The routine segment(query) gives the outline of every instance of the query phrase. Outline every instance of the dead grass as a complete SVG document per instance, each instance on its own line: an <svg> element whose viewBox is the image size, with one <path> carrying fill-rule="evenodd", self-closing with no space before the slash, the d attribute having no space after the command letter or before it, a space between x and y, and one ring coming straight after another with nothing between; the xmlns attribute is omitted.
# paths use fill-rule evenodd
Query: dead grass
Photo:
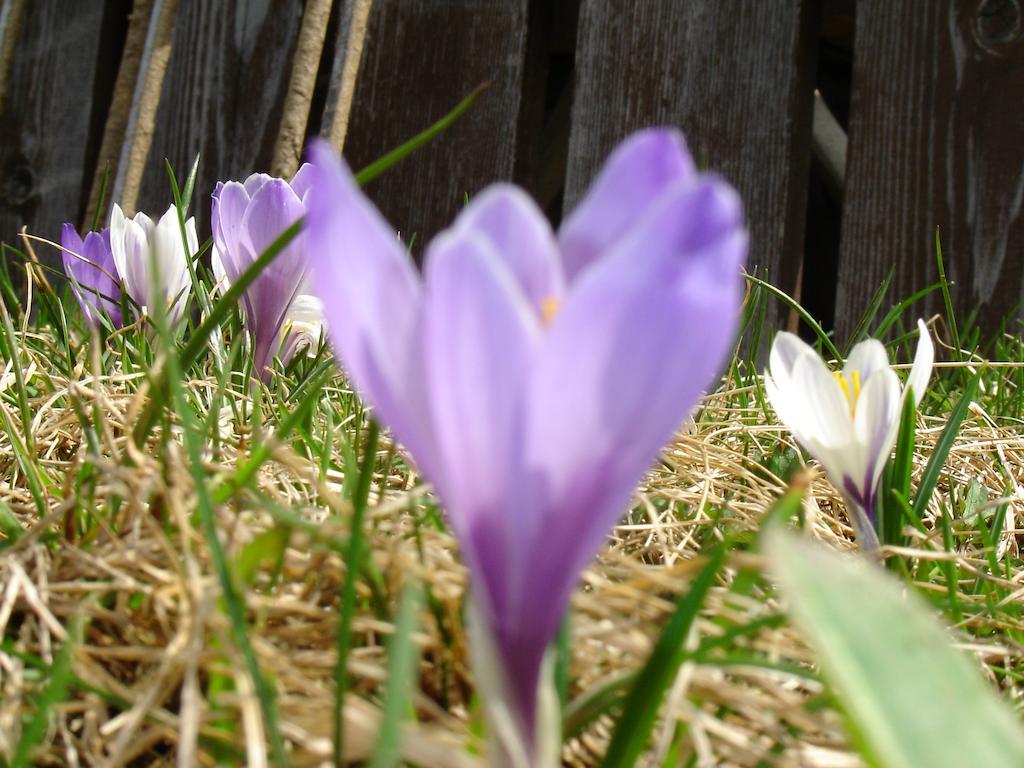
<svg viewBox="0 0 1024 768"><path fill-rule="evenodd" d="M134 382L83 375L78 382L51 381L52 393L33 401L35 441L40 460L69 480L46 497L47 514L40 520L7 436L0 433L0 497L28 531L0 556L0 754L10 754L41 682L33 660L49 664L76 616L85 628L73 655L74 687L49 729L39 765L110 766L213 765L217 756L251 766L269 765L259 707L232 643L205 542L192 521L196 498L182 450L174 438L141 451L130 445ZM638 668L699 563L701 540L724 535L753 537L765 512L786 486L752 461L790 437L758 411L738 411L736 389L714 394L700 426L681 434L638 492L634 511L587 573L573 601L571 700ZM403 752L410 762L429 767L480 765L482 748L460 613L465 577L452 536L423 521L430 497L402 471L392 470L375 488L368 528L377 580L363 580L350 667L357 693L346 704L347 756L355 761L369 754L376 730L390 614L402 583L413 577L428 585L430 601L420 621L421 681L416 701L418 723L407 731ZM298 767L329 764L337 597L345 572L339 552L347 536L345 505L334 473L321 481L311 462L282 447L260 473L260 495L246 493L216 510L225 547L234 556L275 523L274 509L286 509L318 526L294 526L277 575L263 562L247 592L251 636L262 667L277 687L282 726ZM861 762L847 749L840 716L816 679L809 651L787 623L764 621L764 626L683 667L670 692L651 756L660 760L685 728L684 746L701 766L857 766ZM955 484L977 479L997 498L1024 473L1024 437L1001 428L979 410L967 421L947 464ZM739 547L731 556L726 580L714 590L689 641L692 646L780 612L775 596L758 577L746 591L733 589L740 574L760 569L757 555ZM1006 636L1021 628L965 592L965 630L997 624L969 637L973 652L988 667L1019 668L1023 651ZM849 549L852 535L834 489L812 468L804 507L810 535ZM612 725L604 715L567 743L563 755L568 765L596 765ZM94 523L84 538L74 520L77 469L85 461L95 464ZM1013 601L1019 601L1019 570L1006 578L988 573L985 554L967 542L955 556L962 572L1001 582ZM997 548L1000 561L1017 560L1019 491L1015 491ZM250 435L234 433L229 420L219 457L209 465L211 475L230 471ZM88 450L74 403L102 411L99 456ZM915 470L921 472L942 423L926 419L920 431ZM913 557L948 558L940 537L916 535ZM999 676L1011 699L1019 692Z"/></svg>

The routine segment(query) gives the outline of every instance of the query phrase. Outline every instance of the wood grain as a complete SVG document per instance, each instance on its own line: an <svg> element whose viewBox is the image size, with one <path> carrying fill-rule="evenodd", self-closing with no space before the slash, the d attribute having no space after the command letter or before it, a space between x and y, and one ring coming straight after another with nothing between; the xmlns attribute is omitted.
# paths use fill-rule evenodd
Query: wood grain
<svg viewBox="0 0 1024 768"><path fill-rule="evenodd" d="M737 186L744 200L752 244L748 265L792 295L799 295L812 112L812 83L817 3L798 0L679 2L672 0L585 0L581 7L576 53L576 88L565 198L565 211L579 200L610 150L633 130L667 123L681 128L698 163L715 170ZM782 323L789 315L780 306L773 322Z"/></svg>
<svg viewBox="0 0 1024 768"><path fill-rule="evenodd" d="M1019 0L944 0L921 4L913 0L862 0L858 4L848 170L837 303L837 330L841 336L852 328L889 270L895 268L891 298L899 300L936 281L935 232L939 228L948 276L954 281L955 306L961 316L978 306L982 311L983 326L989 331L1024 298L1024 99L1024 18ZM941 299L937 293L916 308L922 317L941 308Z"/></svg>
<svg viewBox="0 0 1024 768"><path fill-rule="evenodd" d="M177 8L170 59L163 80L152 141L146 159L136 209L162 213L173 199L163 158L169 158L181 182L197 154L202 154L193 209L202 230L207 228L210 195L218 179L241 179L253 171L270 169L290 81L291 65L302 20L302 0L262 0L240 3L229 0L180 0Z"/></svg>
<svg viewBox="0 0 1024 768"><path fill-rule="evenodd" d="M59 239L59 228L64 221L79 223L93 169L88 166L90 131L93 109L105 109L105 103L94 103L93 94L104 39L102 33L104 7L102 3L66 3L59 0L34 0L6 19L18 28L0 30L0 37L14 48L0 53L0 60L7 60L0 111L0 240L13 244L22 225L41 236ZM54 266L61 262L56 249L40 248L36 251L42 260Z"/></svg>
<svg viewBox="0 0 1024 768"><path fill-rule="evenodd" d="M528 0L497 3L486 0L456 0L440 3L429 0L374 0L371 6L343 152L354 170L366 165L439 119L484 80L492 84L470 111L447 132L368 186L367 192L406 239L414 234L420 246L449 223L463 204L464 194L472 195L494 180L514 178L523 143L539 134L539 124L524 125L524 84L529 66ZM530 112L531 121L541 116Z"/></svg>

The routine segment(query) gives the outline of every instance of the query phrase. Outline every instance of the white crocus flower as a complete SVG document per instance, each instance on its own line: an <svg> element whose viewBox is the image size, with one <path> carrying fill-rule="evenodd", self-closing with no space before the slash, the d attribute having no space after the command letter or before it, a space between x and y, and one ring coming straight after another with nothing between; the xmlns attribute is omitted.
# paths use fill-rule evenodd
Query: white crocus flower
<svg viewBox="0 0 1024 768"><path fill-rule="evenodd" d="M324 311L322 302L316 297L310 294L300 294L293 299L279 337L280 341L280 355L285 365L300 350L304 348L311 357L318 350L324 330Z"/></svg>
<svg viewBox="0 0 1024 768"><path fill-rule="evenodd" d="M892 369L884 346L878 340L868 339L855 346L841 371L831 371L813 348L791 333L781 332L775 338L770 355L770 370L765 373L765 386L768 397L778 416L802 446L820 463L846 499L850 517L862 547L869 550L879 546L874 524L876 499L881 475L895 443L904 399L909 389L919 404L929 379L933 365L934 347L926 326L919 319L920 338L906 388L901 388L899 379Z"/></svg>
<svg viewBox="0 0 1024 768"><path fill-rule="evenodd" d="M114 260L128 294L142 311L151 311L154 303L151 265L156 265L160 299L167 307L169 321L172 325L178 321L184 312L191 287L188 262L199 250L194 218L188 218L185 226L188 245L188 255L183 246L176 207L172 205L156 224L144 213L137 213L131 220L126 217L119 205L114 204L110 221L111 247Z"/></svg>

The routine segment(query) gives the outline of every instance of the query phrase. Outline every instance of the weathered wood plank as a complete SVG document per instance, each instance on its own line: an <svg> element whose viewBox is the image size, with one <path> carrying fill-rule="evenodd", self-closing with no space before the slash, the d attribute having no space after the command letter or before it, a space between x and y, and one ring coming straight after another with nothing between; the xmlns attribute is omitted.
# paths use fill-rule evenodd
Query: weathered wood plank
<svg viewBox="0 0 1024 768"><path fill-rule="evenodd" d="M324 133L330 135L330 126L348 117L343 153L356 170L414 135L439 118L481 82L490 81L490 88L458 123L431 144L368 186L368 193L405 237L415 234L420 245L448 224L462 205L464 193L472 195L492 180L516 178L517 160L523 153L523 142L539 136L539 124L523 125L525 119L540 121L540 115L524 110L523 87L532 61L528 51L529 0L498 3L487 0L457 0L441 3L430 0L374 0L370 6L358 75L348 115L327 116Z"/></svg>
<svg viewBox="0 0 1024 768"><path fill-rule="evenodd" d="M156 212L164 210L172 197L163 158L169 158L179 176L184 176L198 152L202 157L196 188L195 212L202 227L209 218L209 195L218 179L241 178L256 170L270 170L291 78L292 64L301 25L303 0L267 0L241 3L230 0L181 0L177 7L170 57L162 84L152 140L149 147L134 208Z"/></svg>
<svg viewBox="0 0 1024 768"><path fill-rule="evenodd" d="M5 29L0 30L0 61L4 62L0 99L0 240L14 244L19 229L26 224L33 233L59 239L59 227L63 221L80 222L91 177L90 142L97 74L103 54L104 3L67 3L60 0L11 1L4 5ZM52 266L60 263L56 250L40 248L37 255ZM96 104L94 108L105 110L106 104Z"/></svg>
<svg viewBox="0 0 1024 768"><path fill-rule="evenodd" d="M751 240L749 266L792 295L799 295L812 112L811 97L818 4L807 0L722 0L718 2L678 2L674 0L585 0L581 7L576 53L576 86L564 209L569 210L580 198L609 151L632 130L669 123L681 127L698 162L715 170L733 183L744 197ZM776 323L788 316L780 306Z"/></svg>
<svg viewBox="0 0 1024 768"><path fill-rule="evenodd" d="M896 267L891 295L898 300L936 281L935 230L940 229L947 274L953 280L956 308L961 314L980 306L985 327L990 329L1024 297L1024 102L1024 23L1020 2L947 0L925 3L912 0L861 0L858 5L847 183L837 304L837 329L841 335L850 331L872 295L891 268ZM923 315L940 309L941 299L935 293L918 310Z"/></svg>

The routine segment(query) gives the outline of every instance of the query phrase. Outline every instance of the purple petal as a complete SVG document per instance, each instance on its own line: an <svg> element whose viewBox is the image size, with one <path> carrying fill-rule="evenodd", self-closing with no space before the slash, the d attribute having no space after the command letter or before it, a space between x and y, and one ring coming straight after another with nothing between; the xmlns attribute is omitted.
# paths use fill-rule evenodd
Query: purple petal
<svg viewBox="0 0 1024 768"><path fill-rule="evenodd" d="M100 312L105 310L115 328L121 326L120 285L110 246L110 233L108 228L99 233L89 232L83 241L71 224L64 224L62 230L62 246L69 251L62 254L65 272L73 279L72 288L86 318L93 324L98 324Z"/></svg>
<svg viewBox="0 0 1024 768"><path fill-rule="evenodd" d="M310 190L307 194L306 243L310 256L310 289L324 304L329 338L359 392L376 408L380 421L390 427L428 476L437 476L432 470L433 438L422 385L422 367L419 338L422 288L418 275L396 235L357 186L350 172L328 143L319 140L311 145L309 155L313 167Z"/></svg>
<svg viewBox="0 0 1024 768"><path fill-rule="evenodd" d="M559 302L564 292L564 281L557 244L549 224L534 202L520 188L503 184L491 186L474 199L455 221L454 229L474 232L490 241L494 258L504 260L538 315L542 315L551 301Z"/></svg>
<svg viewBox="0 0 1024 768"><path fill-rule="evenodd" d="M516 520L515 503L521 423L521 399L532 356L541 332L540 321L522 293L511 270L483 237L469 230L459 229L435 239L428 252L424 314L426 338L425 362L439 464L449 470L443 477L432 477L463 544L463 550L478 580L477 587L496 615L503 613L508 603L508 588L517 581L514 570L519 565L507 555L519 549L513 542L520 530Z"/></svg>
<svg viewBox="0 0 1024 768"><path fill-rule="evenodd" d="M303 163L294 176L291 182L291 186L296 195L301 199L304 199L306 194L312 183L313 175L311 170L312 166L308 163Z"/></svg>
<svg viewBox="0 0 1024 768"><path fill-rule="evenodd" d="M562 224L559 233L565 271L570 281L625 234L666 189L681 182L695 182L696 173L682 136L676 129L658 128L638 132L621 144L611 155L586 195Z"/></svg>
<svg viewBox="0 0 1024 768"><path fill-rule="evenodd" d="M275 180L275 178L265 173L252 173L242 184L249 197L253 197L260 188L267 182Z"/></svg>
<svg viewBox="0 0 1024 768"><path fill-rule="evenodd" d="M242 262L243 258L247 259L251 256L248 251L242 251L239 242L244 216L250 202L250 197L243 185L236 182L231 181L224 183L219 182L213 196L211 211L211 222L214 238L225 273L229 281L234 282L250 262Z"/></svg>
<svg viewBox="0 0 1024 768"><path fill-rule="evenodd" d="M529 581L522 590L522 604L511 614L511 626L538 625L553 634L580 571L593 556L624 509L637 483L720 369L731 348L737 324L742 292L740 267L748 248L738 198L728 186L711 178L694 188L684 183L669 191L621 243L580 278L545 340L530 384L524 451L529 478L523 483L537 495L519 518L534 546L521 556L529 559ZM531 596L542 593L548 597L538 606Z"/></svg>
<svg viewBox="0 0 1024 768"><path fill-rule="evenodd" d="M254 364L258 374L265 377L289 307L305 278L307 266L303 240L301 233L285 249L261 274L246 293L246 305L249 329L254 341ZM262 184L254 194L243 214L238 237L239 252L244 255L239 261L250 265L291 225L304 214L304 207L287 182L279 179L270 179ZM222 256L226 274L233 280L227 261Z"/></svg>

